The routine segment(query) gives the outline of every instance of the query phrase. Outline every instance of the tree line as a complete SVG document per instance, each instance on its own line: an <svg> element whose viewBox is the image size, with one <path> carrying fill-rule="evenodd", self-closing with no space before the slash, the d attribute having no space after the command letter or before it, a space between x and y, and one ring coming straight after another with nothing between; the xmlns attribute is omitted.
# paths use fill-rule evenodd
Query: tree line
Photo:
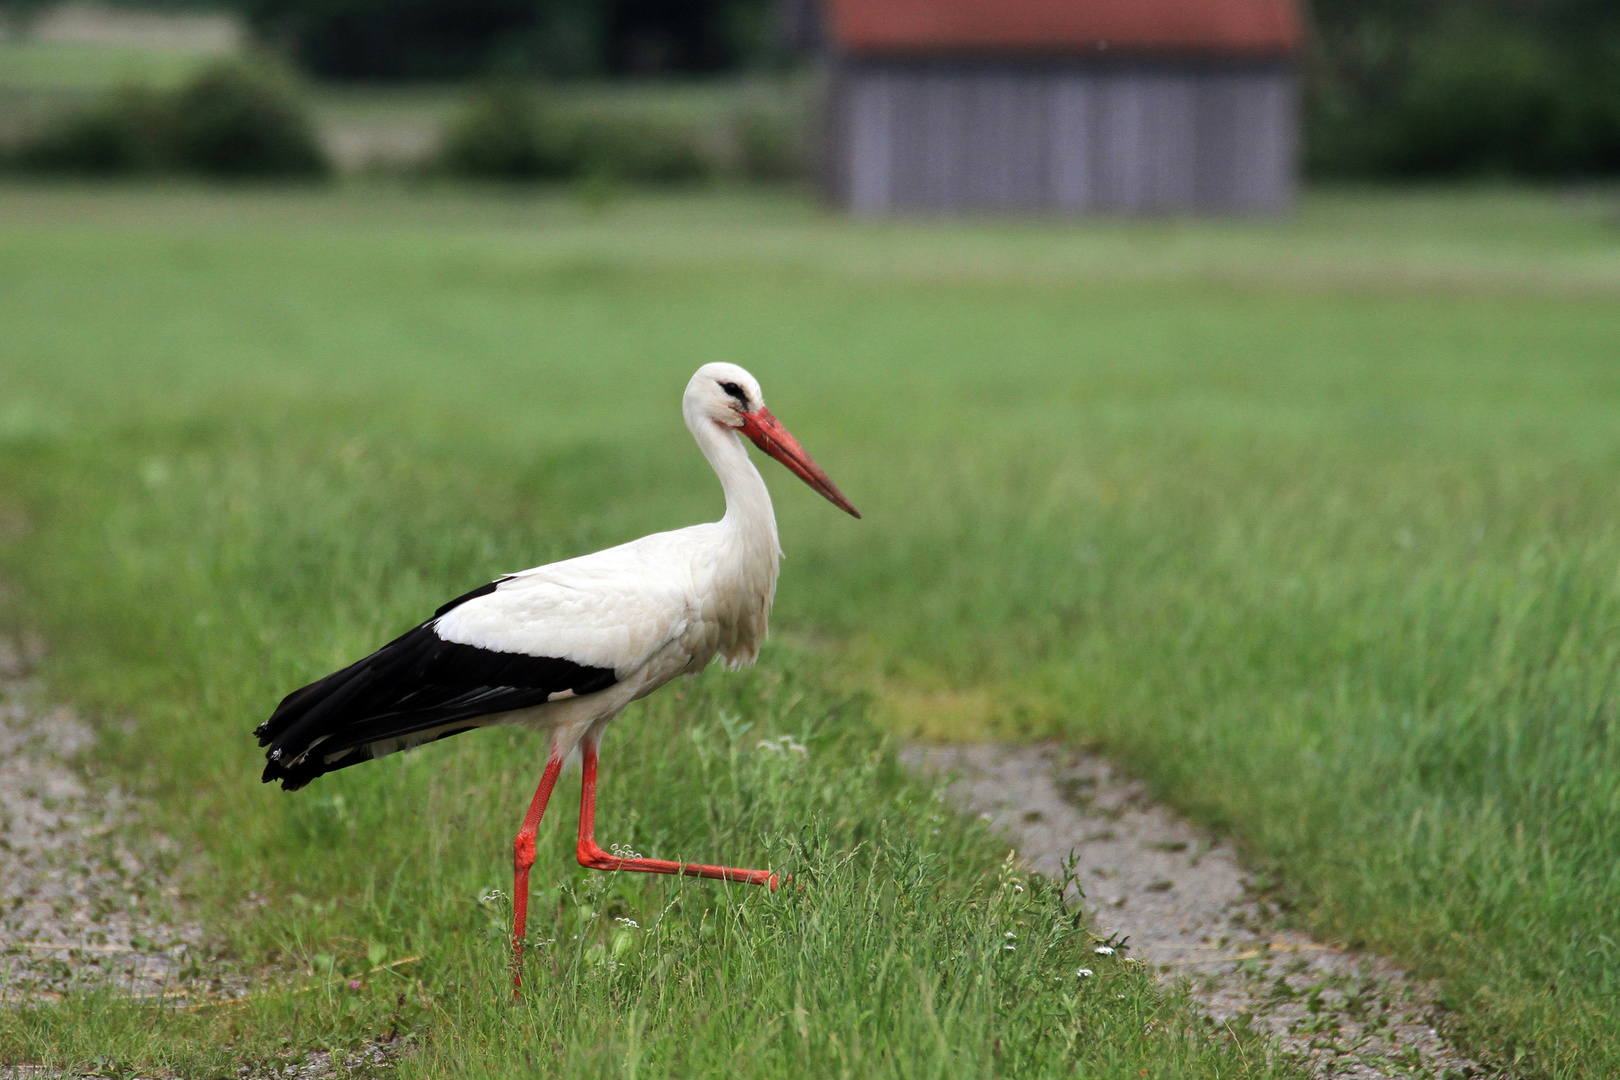
<svg viewBox="0 0 1620 1080"><path fill-rule="evenodd" d="M1620 0L1306 0L1309 36L1302 64L1307 170L1318 176L1504 175L1566 177L1620 174ZM777 35L777 0L225 0L243 13L261 42L319 78L381 80L462 79L481 76L559 78L721 73L782 67L794 62ZM43 0L0 0L0 10L38 8ZM205 0L166 0L172 6L208 6Z"/></svg>
<svg viewBox="0 0 1620 1080"><path fill-rule="evenodd" d="M1318 175L1403 176L1479 174L1563 177L1620 173L1620 3L1615 0L1311 0L1311 40L1305 59L1307 166Z"/></svg>

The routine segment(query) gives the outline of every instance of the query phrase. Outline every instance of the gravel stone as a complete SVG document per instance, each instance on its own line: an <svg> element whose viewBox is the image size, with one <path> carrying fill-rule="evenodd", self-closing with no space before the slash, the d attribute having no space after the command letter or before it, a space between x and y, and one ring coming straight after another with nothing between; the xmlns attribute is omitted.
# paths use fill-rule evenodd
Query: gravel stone
<svg viewBox="0 0 1620 1080"><path fill-rule="evenodd" d="M137 819L135 803L118 787L91 785L73 762L94 743L94 731L68 708L45 706L26 672L39 655L39 645L0 641L0 891L0 1004L55 1001L70 990L109 987L140 997L198 994L198 961L203 957L201 931L177 914L172 874L179 854L165 836L142 835L138 851L130 846Z"/></svg>
<svg viewBox="0 0 1620 1080"><path fill-rule="evenodd" d="M1167 985L1182 984L1213 1023L1262 1033L1308 1064L1316 1076L1345 1078L1428 1077L1445 1080L1495 1075L1447 1044L1439 1029L1444 1018L1435 985L1412 978L1385 958L1341 948L1280 927L1277 915L1251 887L1250 875L1229 846L1152 801L1143 785L1122 775L1100 758L1058 746L913 746L902 751L902 760L914 769L952 778L947 793L962 809L988 821L1013 841L1021 857L1039 872L1060 880L1072 857L1096 932L1128 941L1130 956L1152 966Z"/></svg>

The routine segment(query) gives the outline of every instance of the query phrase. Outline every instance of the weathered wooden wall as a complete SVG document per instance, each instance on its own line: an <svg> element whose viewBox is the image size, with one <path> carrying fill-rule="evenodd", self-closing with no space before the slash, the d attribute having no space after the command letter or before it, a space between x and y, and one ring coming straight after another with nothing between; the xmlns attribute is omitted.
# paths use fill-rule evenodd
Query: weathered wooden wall
<svg viewBox="0 0 1620 1080"><path fill-rule="evenodd" d="M858 212L1042 210L1065 212L1151 213L1184 211L1279 212L1291 205L1296 188L1297 94L1293 66L1282 61L1026 62L843 59L834 63L830 87L827 180L834 199Z"/></svg>

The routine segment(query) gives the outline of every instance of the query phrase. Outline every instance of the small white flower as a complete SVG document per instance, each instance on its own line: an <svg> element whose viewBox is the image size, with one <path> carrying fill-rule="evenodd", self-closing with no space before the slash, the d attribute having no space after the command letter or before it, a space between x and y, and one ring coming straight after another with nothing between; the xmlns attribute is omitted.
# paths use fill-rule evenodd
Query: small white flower
<svg viewBox="0 0 1620 1080"><path fill-rule="evenodd" d="M1009 939L1016 939L1016 934L1012 931L1008 931L1003 935Z"/></svg>
<svg viewBox="0 0 1620 1080"><path fill-rule="evenodd" d="M808 753L806 746L798 742L790 736L784 735L772 740L762 740L756 744L756 750L772 752L784 756L789 753L796 754L802 757L807 757Z"/></svg>
<svg viewBox="0 0 1620 1080"><path fill-rule="evenodd" d="M614 920L623 926L630 928L639 928L639 924L636 920L625 917L619 917Z"/></svg>
<svg viewBox="0 0 1620 1080"><path fill-rule="evenodd" d="M1016 885L1012 886L1015 893L1020 894L1024 892L1024 888L1020 885Z"/></svg>
<svg viewBox="0 0 1620 1080"><path fill-rule="evenodd" d="M1106 945L1099 945L1094 950L1095 954L1103 956L1110 956L1114 955L1116 951L1113 947Z"/></svg>
<svg viewBox="0 0 1620 1080"><path fill-rule="evenodd" d="M1016 951L1016 946L1011 943L1004 945L1004 950L1009 951Z"/></svg>
<svg viewBox="0 0 1620 1080"><path fill-rule="evenodd" d="M1088 978L1093 976L1094 972L1088 968L1081 968L1076 971L1076 976L1080 978Z"/></svg>

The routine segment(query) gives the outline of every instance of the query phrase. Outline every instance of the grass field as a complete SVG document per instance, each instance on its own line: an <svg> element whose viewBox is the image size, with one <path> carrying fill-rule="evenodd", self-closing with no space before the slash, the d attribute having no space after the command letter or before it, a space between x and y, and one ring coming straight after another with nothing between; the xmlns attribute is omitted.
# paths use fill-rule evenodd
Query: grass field
<svg viewBox="0 0 1620 1080"><path fill-rule="evenodd" d="M1009 879L993 843L896 771L885 735L1067 737L1104 747L1180 806L1233 833L1274 880L1278 899L1317 933L1381 949L1442 980L1467 1044L1547 1077L1610 1075L1620 1068L1613 927L1620 919L1620 721L1615 714L1620 611L1620 230L1612 191L1570 197L1506 191L1318 194L1287 223L860 225L765 196L640 197L595 214L564 199L364 188L276 193L14 187L0 192L0 492L27 516L3 550L16 613L51 637L54 692L114 718L103 767L150 790L166 826L207 856L194 896L240 966L267 965L319 993L266 992L242 1009L134 1010L94 995L0 1020L7 1059L89 1060L203 1072L229 1061L409 1029L427 1047L408 1074L1047 1075L1265 1076L1260 1047L1197 1027L1131 967L1098 965L1046 885ZM617 881L570 867L567 804L543 831L537 992L514 1009L500 1004L502 889L509 841L540 760L529 738L487 731L331 777L295 797L259 787L250 730L285 690L359 653L489 575L717 514L720 493L681 426L675 402L692 368L714 358L749 365L782 416L867 516L856 524L772 473L787 551L774 644L750 676L709 675L626 714L606 745L603 836L651 852L771 862L817 883L778 899L697 883ZM348 992L336 977L412 954L423 958ZM803 762L753 748L783 733L810 748Z"/></svg>

